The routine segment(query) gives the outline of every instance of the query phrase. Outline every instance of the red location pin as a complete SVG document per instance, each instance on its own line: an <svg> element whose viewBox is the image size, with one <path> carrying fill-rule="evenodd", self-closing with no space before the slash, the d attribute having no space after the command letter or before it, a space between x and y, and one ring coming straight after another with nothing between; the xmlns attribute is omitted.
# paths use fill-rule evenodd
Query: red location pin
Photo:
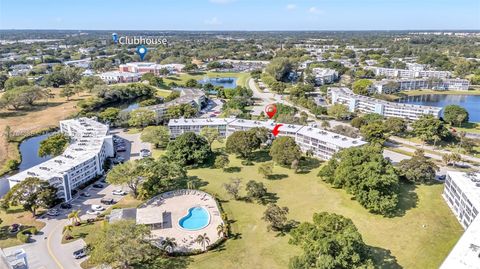
<svg viewBox="0 0 480 269"><path fill-rule="evenodd" d="M270 119L276 114L277 110L276 105L274 104L270 104L265 107L265 112Z"/></svg>

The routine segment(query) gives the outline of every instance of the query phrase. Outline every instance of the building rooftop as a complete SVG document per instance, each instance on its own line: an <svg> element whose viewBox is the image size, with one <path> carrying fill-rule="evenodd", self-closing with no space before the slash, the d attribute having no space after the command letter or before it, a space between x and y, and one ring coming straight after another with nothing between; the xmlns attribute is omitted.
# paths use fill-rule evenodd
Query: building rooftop
<svg viewBox="0 0 480 269"><path fill-rule="evenodd" d="M326 68L313 68L312 71L313 75L316 76L331 76L336 74L337 72L335 70Z"/></svg>
<svg viewBox="0 0 480 269"><path fill-rule="evenodd" d="M235 118L201 118L189 119L182 118L178 119L170 119L168 125L169 126L194 126L198 125L207 126L211 126L222 125L230 123L236 120Z"/></svg>
<svg viewBox="0 0 480 269"><path fill-rule="evenodd" d="M332 87L328 89L333 93L334 92L341 95L356 99L357 100L361 100L367 102L371 102L377 104L382 104L386 106L398 108L403 108L420 109L433 111L438 113L443 108L441 107L427 106L408 104L402 103L390 102L383 100L370 97L362 95L358 95L352 92L350 89L346 88L338 88Z"/></svg>
<svg viewBox="0 0 480 269"><path fill-rule="evenodd" d="M352 138L332 132L327 131L322 129L306 126L298 130L298 135L299 134L320 140L337 146L341 148L345 148L367 144L367 142L363 141L359 138L356 139Z"/></svg>
<svg viewBox="0 0 480 269"><path fill-rule="evenodd" d="M461 268L466 269L480 269L480 216L477 216L472 222L444 261L440 268L441 269Z"/></svg>
<svg viewBox="0 0 480 269"><path fill-rule="evenodd" d="M99 76L114 77L139 77L142 75L138 73L127 72L115 71L108 71L110 72L106 72L99 74Z"/></svg>
<svg viewBox="0 0 480 269"><path fill-rule="evenodd" d="M448 174L452 180L463 192L474 207L480 209L480 173L469 173L453 171L447 171Z"/></svg>

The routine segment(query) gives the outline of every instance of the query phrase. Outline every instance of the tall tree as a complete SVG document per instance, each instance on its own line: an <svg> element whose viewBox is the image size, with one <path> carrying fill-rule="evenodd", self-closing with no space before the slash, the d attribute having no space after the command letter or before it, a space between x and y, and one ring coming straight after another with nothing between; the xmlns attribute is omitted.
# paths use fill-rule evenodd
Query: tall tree
<svg viewBox="0 0 480 269"><path fill-rule="evenodd" d="M218 141L221 142L221 137L219 132L217 128L207 127L205 127L201 129L200 134L202 136L208 141L210 148L211 151L212 149L212 145L214 141Z"/></svg>
<svg viewBox="0 0 480 269"><path fill-rule="evenodd" d="M63 153L63 152L68 144L69 140L68 136L62 133L58 133L52 135L46 139L40 142L40 146L38 152L38 156L42 157L49 156L57 156Z"/></svg>
<svg viewBox="0 0 480 269"><path fill-rule="evenodd" d="M449 133L442 121L429 114L430 115L423 115L416 121L412 124L413 132L416 135L424 142L433 142L435 146L436 143L447 137Z"/></svg>
<svg viewBox="0 0 480 269"><path fill-rule="evenodd" d="M210 239L205 232L204 234L202 234L198 235L195 241L199 244L201 245L205 252L207 246L210 244Z"/></svg>
<svg viewBox="0 0 480 269"><path fill-rule="evenodd" d="M402 160L399 164L397 170L399 175L403 176L406 179L411 182L418 183L427 183L432 181L435 179L436 173L439 169L437 165L432 161L426 158L422 150L416 150L413 157L409 159Z"/></svg>
<svg viewBox="0 0 480 269"><path fill-rule="evenodd" d="M266 188L262 182L257 182L253 180L251 180L247 182L245 190L246 190L248 198L257 200L259 202L263 202L263 200L267 193L267 189Z"/></svg>
<svg viewBox="0 0 480 269"><path fill-rule="evenodd" d="M277 205L272 203L268 205L267 209L266 209L262 218L264 220L268 223L267 230L270 231L270 230L275 231L283 231L287 225L288 223L287 214L288 216L289 211L288 207L280 207Z"/></svg>
<svg viewBox="0 0 480 269"><path fill-rule="evenodd" d="M374 268L374 264L370 255L369 248L363 241L361 235L351 220L339 215L332 213L323 212L313 214L313 223L307 222L302 223L291 232L291 239L288 243L299 246L302 250L301 255L293 257L290 261L289 269L319 268L336 268L340 269L355 268Z"/></svg>
<svg viewBox="0 0 480 269"><path fill-rule="evenodd" d="M243 158L247 158L251 156L252 152L260 147L261 141L254 133L247 131L237 131L232 134L227 138L226 145L226 151L230 153L234 153L238 155Z"/></svg>
<svg viewBox="0 0 480 269"><path fill-rule="evenodd" d="M141 109L136 109L131 112L130 113L130 117L127 123L131 126L144 128L148 125L153 124L156 120L157 116L155 112L151 110L145 109L139 108Z"/></svg>
<svg viewBox="0 0 480 269"><path fill-rule="evenodd" d="M136 198L139 192L138 191L141 183L143 179L142 175L139 175L138 161L127 161L127 162L114 166L107 174L106 180L109 184L122 185L124 184L128 186L131 191L131 194Z"/></svg>
<svg viewBox="0 0 480 269"><path fill-rule="evenodd" d="M455 126L460 126L464 123L467 123L469 120L469 115L468 111L464 108L458 105L449 105L444 108L444 115L443 117L446 122Z"/></svg>
<svg viewBox="0 0 480 269"><path fill-rule="evenodd" d="M13 186L3 198L6 205L14 205L12 206L20 205L26 210L32 213L34 217L36 214L36 210L41 207L48 208L54 205L57 196L56 195L57 189L49 184L48 182L35 177L29 177Z"/></svg>
<svg viewBox="0 0 480 269"><path fill-rule="evenodd" d="M299 146L296 144L295 139L291 137L284 136L276 138L273 142L269 153L272 158L277 164L284 165L290 165L296 160L298 161L301 157L302 153Z"/></svg>
<svg viewBox="0 0 480 269"><path fill-rule="evenodd" d="M203 137L192 132L188 132L179 136L167 146L167 152L166 156L171 160L177 162L182 165L197 165L204 164L208 159L211 155L211 151L207 140Z"/></svg>
<svg viewBox="0 0 480 269"><path fill-rule="evenodd" d="M155 147L156 148L166 148L170 140L170 134L168 128L164 126L148 126L142 131L141 136L141 140L144 142L152 143Z"/></svg>

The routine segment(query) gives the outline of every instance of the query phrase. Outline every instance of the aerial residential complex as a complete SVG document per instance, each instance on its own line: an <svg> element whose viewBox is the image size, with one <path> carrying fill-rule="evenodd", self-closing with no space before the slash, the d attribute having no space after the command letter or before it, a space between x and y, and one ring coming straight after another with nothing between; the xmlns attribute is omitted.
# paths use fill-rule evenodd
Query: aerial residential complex
<svg viewBox="0 0 480 269"><path fill-rule="evenodd" d="M480 173L469 173L448 171L444 186L443 196L448 206L450 207L460 223L466 230L446 259L440 268L446 269L453 268L480 268L480 217L477 216L480 209Z"/></svg>
<svg viewBox="0 0 480 269"><path fill-rule="evenodd" d="M326 160L331 158L333 154L342 149L367 144L360 139L355 139L313 127L300 125L289 124L285 124L280 127L278 136L288 136L293 137L303 152L311 151L315 157ZM170 134L173 139L186 132L193 132L199 134L202 128L207 127L218 129L221 136L226 137L237 131L245 131L257 127L261 127L273 130L276 124L274 121L261 121L230 118L207 118L185 119L182 118L178 119L171 119L168 124Z"/></svg>
<svg viewBox="0 0 480 269"><path fill-rule="evenodd" d="M466 79L404 79L390 80L384 79L386 80L376 81L374 82L371 88L374 92L379 93L385 93L387 94L405 90L427 89L438 90L457 90L461 91L468 90L470 86L470 81Z"/></svg>
<svg viewBox="0 0 480 269"><path fill-rule="evenodd" d="M140 81L141 77L141 74L137 73L124 72L120 71L109 71L111 72L106 72L99 74L99 76L104 82L108 84L119 83L125 83L136 82Z"/></svg>
<svg viewBox="0 0 480 269"><path fill-rule="evenodd" d="M164 64L164 65L151 62L129 62L131 63L121 64L119 67L119 71L123 72L140 73L140 74L147 73L152 73L156 75L160 75L162 69L166 69L170 72L179 72L183 69L185 65L181 64Z"/></svg>
<svg viewBox="0 0 480 269"><path fill-rule="evenodd" d="M375 113L388 117L396 117L411 120L416 120L423 115L430 114L439 117L442 109L441 107L424 106L390 102L366 96L354 94L349 88L329 88L329 92L333 104L343 104L347 106L350 112Z"/></svg>
<svg viewBox="0 0 480 269"><path fill-rule="evenodd" d="M8 177L10 188L29 177L37 177L48 182L52 185L58 188L58 197L68 201L72 199L72 191L78 187L99 175L104 174L103 165L106 158L114 156L114 151L112 137L109 133L109 127L96 121L96 120L87 118L69 119L60 122L60 131L70 137L71 142L67 149L60 155L12 176Z"/></svg>
<svg viewBox="0 0 480 269"><path fill-rule="evenodd" d="M415 78L436 78L445 79L451 77L451 72L446 71L417 70L403 69L389 68L370 66L363 67L368 70L372 70L376 76L384 76L388 78L406 78L410 79Z"/></svg>

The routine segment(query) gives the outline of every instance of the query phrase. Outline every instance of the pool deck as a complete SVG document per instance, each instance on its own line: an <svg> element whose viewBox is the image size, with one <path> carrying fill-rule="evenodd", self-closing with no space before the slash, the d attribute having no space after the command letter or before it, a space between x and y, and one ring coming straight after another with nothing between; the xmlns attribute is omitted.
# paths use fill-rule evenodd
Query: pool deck
<svg viewBox="0 0 480 269"><path fill-rule="evenodd" d="M207 193L197 190L177 190L162 194L150 200L140 207L145 208L158 208L158 214L162 214L167 217L163 219L164 228L152 230L153 240L158 240L160 243L165 237L176 238L177 247L173 251L180 252L190 252L196 249L203 250L202 245L195 242L197 236L206 233L212 244L217 241L220 237L217 232L217 226L223 223L220 211L214 198ZM197 206L203 207L209 213L210 217L209 224L203 228L195 231L191 231L181 228L178 221L189 213L189 209Z"/></svg>

